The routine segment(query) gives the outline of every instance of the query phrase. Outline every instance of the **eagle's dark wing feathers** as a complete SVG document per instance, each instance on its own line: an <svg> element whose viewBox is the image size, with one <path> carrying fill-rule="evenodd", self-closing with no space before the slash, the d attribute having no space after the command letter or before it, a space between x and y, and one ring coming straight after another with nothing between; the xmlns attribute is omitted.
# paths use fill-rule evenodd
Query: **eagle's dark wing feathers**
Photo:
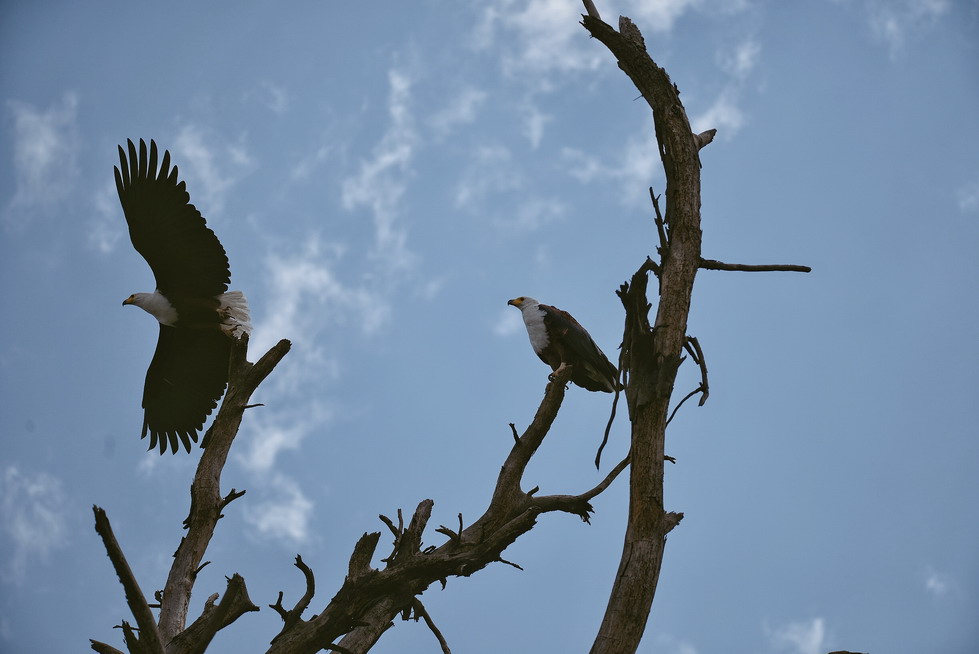
<svg viewBox="0 0 979 654"><path fill-rule="evenodd" d="M540 309L544 311L544 321L549 333L560 339L560 346L563 351L563 358L565 362L575 366L572 376L572 381L582 387L592 391L615 391L617 370L610 362L585 329L567 312L549 305L539 304Z"/></svg>
<svg viewBox="0 0 979 654"><path fill-rule="evenodd" d="M218 330L179 329L161 324L157 348L147 373L143 399L144 417L143 436L150 435L150 450L159 446L161 454L166 451L168 440L173 453L178 450L178 438L188 452L206 418L216 406L225 389L231 340Z"/></svg>
<svg viewBox="0 0 979 654"><path fill-rule="evenodd" d="M115 181L134 247L146 260L153 271L159 291L171 299L181 297L198 298L213 297L227 291L230 280L230 268L225 250L196 207L192 204L184 182L178 182L178 170L175 165L171 170L169 152L164 153L161 165L157 169L157 146L151 139L148 157L145 142L141 139L138 153L132 141L128 140L128 154L119 146L120 167L115 168Z"/></svg>

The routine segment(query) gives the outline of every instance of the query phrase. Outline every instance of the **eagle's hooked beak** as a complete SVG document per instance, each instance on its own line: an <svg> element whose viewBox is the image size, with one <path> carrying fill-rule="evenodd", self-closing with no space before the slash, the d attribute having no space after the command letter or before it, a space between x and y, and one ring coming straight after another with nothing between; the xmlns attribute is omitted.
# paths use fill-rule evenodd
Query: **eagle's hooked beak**
<svg viewBox="0 0 979 654"><path fill-rule="evenodd" d="M519 308L522 301L522 298L516 298L508 301L507 305L511 305L516 307Z"/></svg>
<svg viewBox="0 0 979 654"><path fill-rule="evenodd" d="M122 302L122 306L128 305L133 303L134 297L135 296L131 295Z"/></svg>

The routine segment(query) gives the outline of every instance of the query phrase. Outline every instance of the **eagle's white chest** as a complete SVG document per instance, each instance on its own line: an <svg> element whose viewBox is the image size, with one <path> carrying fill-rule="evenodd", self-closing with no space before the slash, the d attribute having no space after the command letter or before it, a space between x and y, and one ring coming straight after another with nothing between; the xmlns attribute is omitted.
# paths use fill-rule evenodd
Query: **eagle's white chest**
<svg viewBox="0 0 979 654"><path fill-rule="evenodd" d="M549 337L544 322L544 313L537 305L525 308L522 312L522 316L526 326L531 344L534 350L539 354L549 343Z"/></svg>

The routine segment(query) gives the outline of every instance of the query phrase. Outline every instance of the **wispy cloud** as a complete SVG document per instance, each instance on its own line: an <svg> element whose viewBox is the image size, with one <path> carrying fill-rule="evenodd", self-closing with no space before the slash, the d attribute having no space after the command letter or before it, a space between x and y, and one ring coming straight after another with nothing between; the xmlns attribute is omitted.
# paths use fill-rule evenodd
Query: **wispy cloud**
<svg viewBox="0 0 979 654"><path fill-rule="evenodd" d="M658 634L656 637L657 651L666 654L697 654L697 650L692 644L685 640L681 639L665 634Z"/></svg>
<svg viewBox="0 0 979 654"><path fill-rule="evenodd" d="M298 482L285 478L276 469L277 460L285 451L300 450L307 436L327 429L335 413L325 392L340 374L341 365L336 349L326 345L337 341L327 333L339 326L353 327L353 332L369 337L387 321L391 309L382 292L343 279L341 274L347 253L342 245L324 243L315 235L309 235L301 251L286 254L272 253L265 260L267 284L263 297L271 298L255 324L250 346L256 358L281 338L289 338L302 356L287 356L260 390L265 407L254 412L242 428L241 447L236 460L253 478L257 493L273 495L249 513L249 521L265 534L290 544L306 540L309 518L314 504L307 499Z"/></svg>
<svg viewBox="0 0 979 654"><path fill-rule="evenodd" d="M534 231L548 224L561 219L566 214L567 208L565 204L555 198L540 196L531 196L523 199L517 207L511 213L497 217L493 223L511 233L518 232L527 232Z"/></svg>
<svg viewBox="0 0 979 654"><path fill-rule="evenodd" d="M524 111L525 120L524 118L523 133L528 139L533 149L537 149L543 137L545 125L553 118L551 116L542 112L536 104L528 103Z"/></svg>
<svg viewBox="0 0 979 654"><path fill-rule="evenodd" d="M501 310L492 328L494 334L504 337L509 336L520 331L523 324L521 313L513 307L509 306Z"/></svg>
<svg viewBox="0 0 979 654"><path fill-rule="evenodd" d="M753 38L747 38L736 46L732 51L719 53L719 59L721 68L733 77L739 79L744 79L754 70L759 60L761 52L761 45Z"/></svg>
<svg viewBox="0 0 979 654"><path fill-rule="evenodd" d="M961 186L957 192L957 197L959 209L964 213L972 213L979 212L979 178Z"/></svg>
<svg viewBox="0 0 979 654"><path fill-rule="evenodd" d="M624 144L621 151L607 161L572 148L563 148L561 157L569 174L583 183L598 183L611 181L619 185L620 191L617 195L626 206L634 206L648 201L647 189L660 174L658 150L651 127L647 126Z"/></svg>
<svg viewBox="0 0 979 654"><path fill-rule="evenodd" d="M383 296L364 285L358 286L341 280L334 271L346 256L346 249L340 245L323 243L315 234L306 238L301 251L291 254L270 254L266 260L268 287L266 296L272 300L264 312L265 318L255 324L251 342L256 351L263 351L274 344L279 338L288 338L305 347L310 347L320 340L322 330L327 326L348 321L356 323L363 334L372 334L388 319L390 308Z"/></svg>
<svg viewBox="0 0 979 654"><path fill-rule="evenodd" d="M49 210L67 198L78 173L77 163L79 146L76 123L79 100L76 94L70 92L43 111L20 101L8 101L7 105L14 122L14 142L13 161L16 189L6 211L9 225L16 220L23 221L36 210Z"/></svg>
<svg viewBox="0 0 979 654"><path fill-rule="evenodd" d="M607 62L607 53L594 46L580 24L580 15L585 12L581 3L562 0L498 0L486 4L474 31L473 43L475 48L487 48L503 38L513 41L502 49L508 53L502 60L504 71L509 74L528 76L534 80L538 90L550 87L549 75L556 73L572 73L584 70L593 70ZM690 10L706 4L704 0L626 0L614 8L606 7L605 21L614 23L613 16L620 13L631 17L644 33L654 32L662 34L672 30L677 20ZM713 11L729 12L744 2L737 0L724 0L711 3Z"/></svg>
<svg viewBox="0 0 979 654"><path fill-rule="evenodd" d="M866 8L870 29L875 39L887 46L892 57L897 56L904 48L909 38L925 32L950 9L949 0L866 0Z"/></svg>
<svg viewBox="0 0 979 654"><path fill-rule="evenodd" d="M764 624L764 629L773 647L778 651L793 654L823 654L826 650L826 632L825 621L821 616L809 620L790 622L773 629Z"/></svg>
<svg viewBox="0 0 979 654"><path fill-rule="evenodd" d="M712 104L706 109L692 118L691 123L691 128L694 133L699 133L709 129L717 129L721 138L730 139L744 126L746 120L743 112L739 106L739 92L731 87L725 87Z"/></svg>
<svg viewBox="0 0 979 654"><path fill-rule="evenodd" d="M627 7L622 13L629 16L643 31L650 30L661 33L671 31L676 21L686 12L702 4L701 0L635 0L626 3Z"/></svg>
<svg viewBox="0 0 979 654"><path fill-rule="evenodd" d="M487 98L487 92L473 87L466 87L461 90L447 105L433 115L430 120L430 124L437 135L443 137L459 126L471 123L475 120L480 108Z"/></svg>
<svg viewBox="0 0 979 654"><path fill-rule="evenodd" d="M101 253L108 254L114 251L120 241L126 233L125 223L114 182L110 179L106 179L105 183L100 186L93 197L95 216L92 220L88 237L89 245Z"/></svg>
<svg viewBox="0 0 979 654"><path fill-rule="evenodd" d="M720 89L712 103L691 118L691 128L694 133L699 133L709 129L717 129L720 138L728 140L734 137L747 123L747 118L741 106L741 99L750 76L760 61L762 49L760 43L751 36L739 43L731 50L718 53L717 58L719 67L728 75L728 79Z"/></svg>
<svg viewBox="0 0 979 654"><path fill-rule="evenodd" d="M290 97L285 88L269 81L263 81L255 92L255 95L261 103L276 115L281 116L285 114L289 110L291 102Z"/></svg>
<svg viewBox="0 0 979 654"><path fill-rule="evenodd" d="M962 588L958 581L949 575L939 572L929 565L925 573L924 586L925 590L934 597L939 598L962 595Z"/></svg>
<svg viewBox="0 0 979 654"><path fill-rule="evenodd" d="M21 471L17 466L9 465L3 470L2 489L0 496L0 528L9 544L7 549L9 553L3 573L5 579L16 582L22 581L33 559L44 560L51 551L68 545L68 531L66 525L65 497L60 480L43 472L33 473Z"/></svg>
<svg viewBox="0 0 979 654"><path fill-rule="evenodd" d="M186 124L178 133L171 150L173 163L180 169L180 179L186 181L191 200L208 219L222 213L227 195L242 178L254 168L254 162L243 143L215 144L215 137L199 126Z"/></svg>
<svg viewBox="0 0 979 654"><path fill-rule="evenodd" d="M310 520L315 507L313 502L304 494L294 480L277 474L270 479L266 492L270 497L252 506L247 506L244 511L245 520L256 528L260 535L282 542L289 547L307 543L310 536Z"/></svg>
<svg viewBox="0 0 979 654"><path fill-rule="evenodd" d="M375 256L387 264L388 270L392 273L412 268L417 256L407 247L407 232L399 222L401 200L407 188L407 182L413 173L413 162L418 140L410 107L412 80L405 72L392 69L388 74L390 89L388 107L390 125L379 143L374 147L370 158L361 162L359 171L342 182L342 204L347 211L365 207L372 213L375 229Z"/></svg>
<svg viewBox="0 0 979 654"><path fill-rule="evenodd" d="M507 53L502 62L505 72L512 74L539 74L594 69L602 63L602 53L589 45L587 37L579 24L582 7L578 4L561 0L532 0L521 2L514 0L500 0L486 4L475 32L474 44L478 47L487 47L501 37L513 40L513 45L503 50Z"/></svg>
<svg viewBox="0 0 979 654"><path fill-rule="evenodd" d="M521 186L521 178L513 165L511 151L506 147L499 144L477 146L471 154L469 163L457 183L454 195L454 203L457 208L474 207L481 204L488 195L511 191Z"/></svg>

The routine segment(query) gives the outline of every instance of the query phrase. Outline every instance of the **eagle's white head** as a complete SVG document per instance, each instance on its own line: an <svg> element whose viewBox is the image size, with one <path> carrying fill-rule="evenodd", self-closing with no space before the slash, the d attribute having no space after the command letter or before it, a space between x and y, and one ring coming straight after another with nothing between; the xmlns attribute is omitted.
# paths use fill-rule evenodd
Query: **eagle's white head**
<svg viewBox="0 0 979 654"><path fill-rule="evenodd" d="M527 296L521 296L516 298L515 298L508 301L508 305L514 306L524 312L529 309L536 308L539 304L538 300Z"/></svg>

